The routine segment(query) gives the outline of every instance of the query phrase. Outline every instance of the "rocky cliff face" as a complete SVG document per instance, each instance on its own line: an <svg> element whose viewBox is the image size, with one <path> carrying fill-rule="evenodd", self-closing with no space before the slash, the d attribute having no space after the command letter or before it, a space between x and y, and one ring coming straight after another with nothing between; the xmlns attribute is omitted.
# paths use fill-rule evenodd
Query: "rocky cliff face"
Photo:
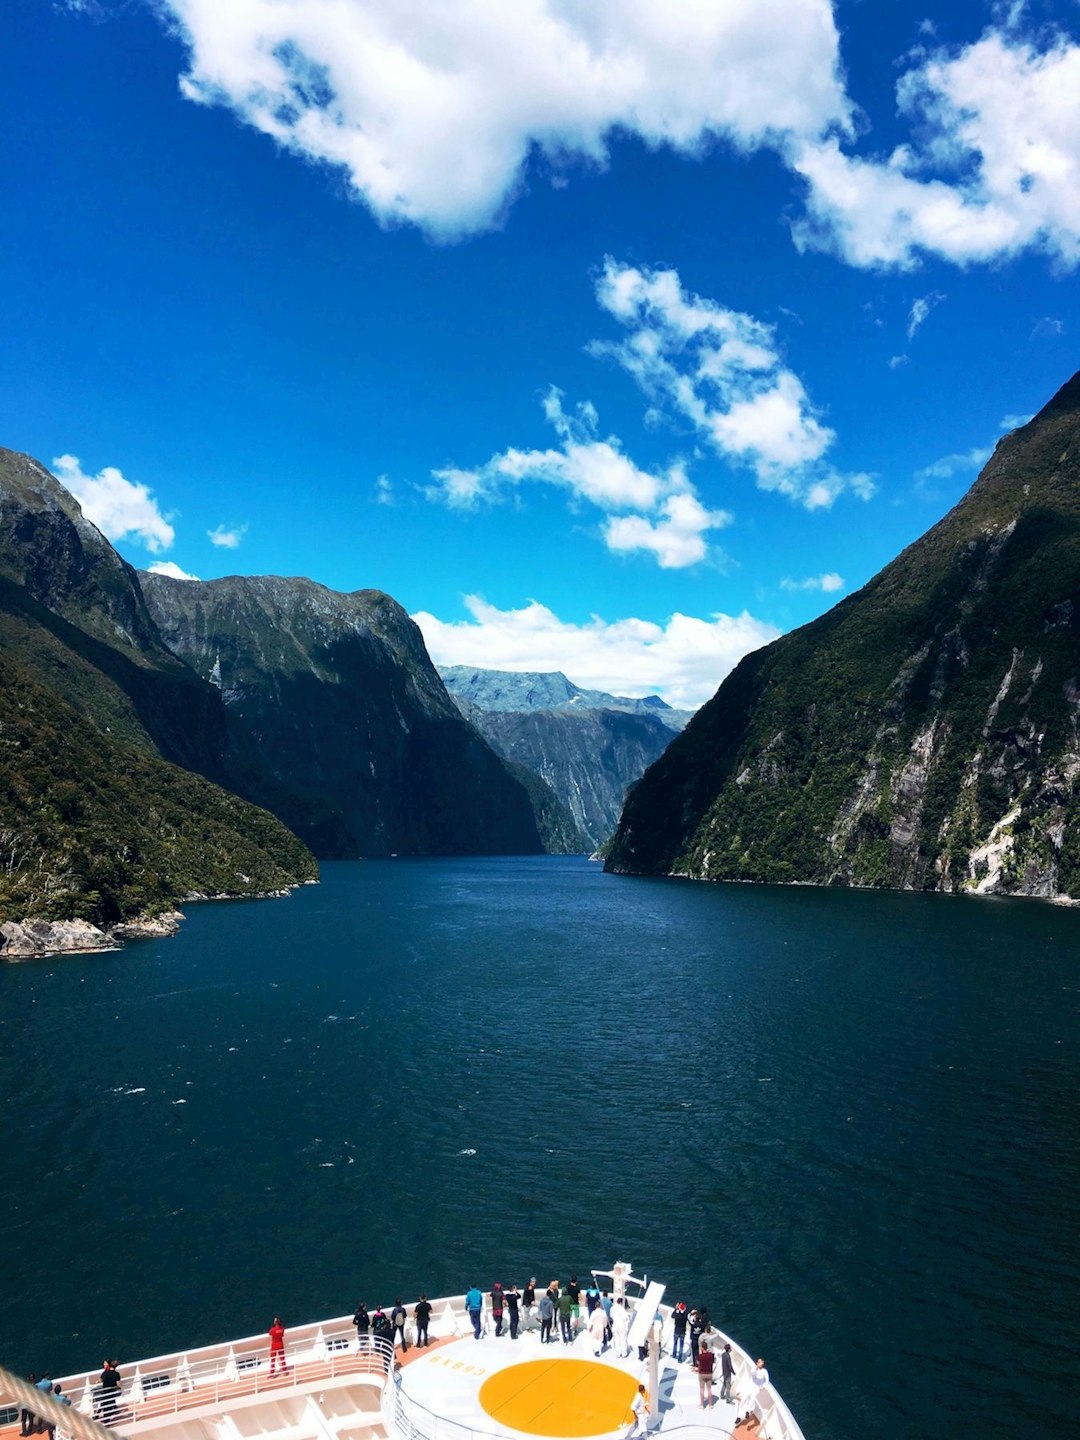
<svg viewBox="0 0 1080 1440"><path fill-rule="evenodd" d="M315 877L316 865L302 844L270 815L210 782L246 770L245 752L235 744L220 696L167 649L146 608L136 577L52 476L30 457L0 449L0 769L0 935L0 955L28 946L75 944L76 931L52 933L50 924L72 920L109 928L142 913L160 914L189 892L256 894ZM41 921L31 940L9 927L23 920Z"/></svg>
<svg viewBox="0 0 1080 1440"><path fill-rule="evenodd" d="M151 615L170 647L220 692L228 709L253 736L263 763L311 804L331 806L336 826L293 826L323 856L539 852L543 847L527 792L453 705L428 657L419 631L396 601L375 590L340 594L308 580L258 577L192 583L144 573L141 580Z"/></svg>
<svg viewBox="0 0 1080 1440"><path fill-rule="evenodd" d="M628 787L662 754L689 716L668 706L656 696L637 701L581 689L560 673L520 673L478 670L470 667L447 667L439 671L462 710L503 758L520 764L547 782L569 813L581 837L581 849L595 850L610 837L618 820Z"/></svg>
<svg viewBox="0 0 1080 1440"><path fill-rule="evenodd" d="M944 519L857 593L814 622L746 658L629 796L607 864L619 872L1080 897L1080 821L1077 814L1077 778L1080 773L1080 379L1078 375L1027 425L1005 438L967 496Z"/></svg>

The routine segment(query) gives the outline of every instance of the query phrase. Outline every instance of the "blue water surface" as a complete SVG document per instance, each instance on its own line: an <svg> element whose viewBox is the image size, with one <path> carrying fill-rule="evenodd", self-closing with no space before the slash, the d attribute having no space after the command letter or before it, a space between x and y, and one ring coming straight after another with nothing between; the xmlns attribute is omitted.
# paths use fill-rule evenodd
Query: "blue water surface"
<svg viewBox="0 0 1080 1440"><path fill-rule="evenodd" d="M1080 1351L1079 912L1033 902L646 880L607 876L585 860L544 857L326 864L322 883L279 900L193 905L178 937L103 954L0 967L0 1081L6 1177L0 1209L5 1302L0 1309L0 1360L16 1369L68 1371L264 1331L275 1311L296 1324L372 1302L607 1267L618 1257L668 1282L668 1298L707 1304L714 1319L766 1362L810 1440L1075 1433L1074 1380Z"/></svg>

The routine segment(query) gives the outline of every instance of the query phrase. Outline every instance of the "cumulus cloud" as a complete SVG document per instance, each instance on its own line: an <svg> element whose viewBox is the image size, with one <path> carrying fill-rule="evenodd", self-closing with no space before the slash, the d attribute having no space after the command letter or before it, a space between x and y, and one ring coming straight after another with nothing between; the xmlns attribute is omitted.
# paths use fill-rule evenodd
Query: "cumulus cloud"
<svg viewBox="0 0 1080 1440"><path fill-rule="evenodd" d="M969 45L922 54L898 82L897 103L917 139L883 156L864 158L846 154L840 136L795 141L786 148L790 165L808 182L808 214L794 226L797 244L829 249L854 265L911 268L925 252L963 265L1011 256L1030 249L1041 250L1070 267L1080 259L1080 46L1058 32L1027 39L1016 30L1023 14L1019 11Z"/></svg>
<svg viewBox="0 0 1080 1440"><path fill-rule="evenodd" d="M410 221L441 237L459 235L490 226L519 185L529 152L540 152L557 175L574 159L604 166L612 132L634 133L650 145L694 155L718 138L746 151L789 135L812 137L850 122L840 71L837 33L830 0L756 0L754 5L671 4L664 0L591 1L569 5L560 0L451 0L228 0L157 0L187 48L189 65L180 89L191 100L224 106L295 154L343 170L353 190L383 223Z"/></svg>
<svg viewBox="0 0 1080 1440"><path fill-rule="evenodd" d="M200 577L185 571L173 561L158 561L150 564L147 568L149 573L162 575L179 580L190 581L199 581Z"/></svg>
<svg viewBox="0 0 1080 1440"><path fill-rule="evenodd" d="M434 471L427 495L460 509L497 501L525 482L544 483L563 489L577 502L584 501L605 512L634 511L620 516L610 512L600 529L607 546L614 551L643 551L652 554L662 568L682 568L703 560L708 553L707 532L727 526L733 518L728 511L707 509L701 502L680 461L657 473L639 468L623 451L617 437L598 438L598 415L589 401L578 405L572 414L564 410L562 393L552 387L543 400L544 414L559 436L560 446L543 450L507 449L476 469L446 468Z"/></svg>
<svg viewBox="0 0 1080 1440"><path fill-rule="evenodd" d="M595 615L585 625L566 622L534 599L521 609L501 610L473 594L463 597L470 619L447 623L424 611L413 615L434 661L440 665L460 664L514 671L561 671L581 686L629 696L657 693L676 708L694 709L710 698L719 684L744 655L772 641L781 633L773 626L744 612L736 617L717 613L705 620L675 612L664 625L631 617L609 622Z"/></svg>
<svg viewBox="0 0 1080 1440"><path fill-rule="evenodd" d="M868 499L875 487L867 474L843 475L824 458L836 437L815 410L799 377L782 363L772 326L684 290L676 270L641 268L620 264L608 257L596 287L599 302L628 332L623 342L594 344L592 352L613 357L638 383L653 405L682 417L719 455L752 468L760 489L779 491L810 510L828 506L846 489Z"/></svg>
<svg viewBox="0 0 1080 1440"><path fill-rule="evenodd" d="M247 525L228 527L224 525L219 525L213 529L206 532L207 537L214 546L231 550L239 547L247 532Z"/></svg>
<svg viewBox="0 0 1080 1440"><path fill-rule="evenodd" d="M152 554L169 549L174 542L175 532L167 517L163 515L151 490L145 485L127 480L118 468L107 465L95 475L84 474L78 456L65 454L53 459L53 471L79 503L85 516L110 540L133 538L139 540Z"/></svg>
<svg viewBox="0 0 1080 1440"><path fill-rule="evenodd" d="M825 593L833 593L843 588L845 583L843 578L838 572L827 572L820 575L797 580L785 577L780 582L780 588L790 592L807 591L819 591Z"/></svg>

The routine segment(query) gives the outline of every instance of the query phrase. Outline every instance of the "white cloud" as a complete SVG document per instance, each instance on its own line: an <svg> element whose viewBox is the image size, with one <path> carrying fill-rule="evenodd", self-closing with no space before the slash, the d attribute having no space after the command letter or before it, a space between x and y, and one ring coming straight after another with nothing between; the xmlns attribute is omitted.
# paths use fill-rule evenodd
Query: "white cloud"
<svg viewBox="0 0 1080 1440"><path fill-rule="evenodd" d="M797 580L785 577L780 582L780 588L791 592L804 591L820 591L824 593L833 593L843 588L845 583L843 578L838 572L827 572L820 575Z"/></svg>
<svg viewBox="0 0 1080 1440"><path fill-rule="evenodd" d="M1080 46L1059 33L1028 40L1016 33L1019 11L1001 29L989 28L976 42L951 51L941 47L902 76L897 88L898 109L910 122L917 143L898 146L889 156L865 159L843 153L838 136L795 142L787 148L788 160L808 184L808 216L794 226L798 244L830 249L854 265L911 268L924 252L961 264L990 261L1036 248L1072 267L1080 258Z"/></svg>
<svg viewBox="0 0 1080 1440"><path fill-rule="evenodd" d="M228 527L219 524L215 529L206 531L207 537L214 546L227 549L235 549L239 547L247 532L248 526L246 525Z"/></svg>
<svg viewBox="0 0 1080 1440"><path fill-rule="evenodd" d="M772 326L684 290L677 272L620 265L608 257L596 287L599 303L628 329L627 339L617 344L596 343L594 353L612 356L632 375L655 406L665 406L688 422L720 455L753 468L759 488L779 491L809 509L830 505L846 488L866 499L875 491L869 475L843 475L824 459L836 436L819 418L799 378L782 363Z"/></svg>
<svg viewBox="0 0 1080 1440"><path fill-rule="evenodd" d="M774 640L780 633L775 627L744 612L738 616L715 614L706 620L676 613L663 625L631 617L609 623L596 615L582 626L560 620L550 609L534 600L520 609L503 611L472 594L463 598L471 619L447 623L424 611L413 615L436 665L460 664L514 671L561 671L579 685L634 697L656 692L676 708L695 708L710 698L721 681L744 655Z"/></svg>
<svg viewBox="0 0 1080 1440"><path fill-rule="evenodd" d="M1035 323L1032 330L1032 338L1058 337L1064 334L1065 328L1064 322L1060 318L1048 316L1044 316Z"/></svg>
<svg viewBox="0 0 1080 1440"><path fill-rule="evenodd" d="M376 503L386 506L394 506L396 502L393 483L389 476L382 474L375 479L375 493Z"/></svg>
<svg viewBox="0 0 1080 1440"><path fill-rule="evenodd" d="M185 571L173 561L158 561L150 564L147 568L149 573L162 575L179 580L190 581L199 581L200 577Z"/></svg>
<svg viewBox="0 0 1080 1440"><path fill-rule="evenodd" d="M699 500L682 464L678 461L659 473L643 470L624 454L617 438L597 439L598 415L589 401L579 405L573 415L564 411L561 392L552 387L543 400L544 413L560 437L560 448L524 451L513 448L501 452L476 469L444 468L431 473L435 483L427 489L428 496L460 509L495 502L525 482L549 484L566 490L575 501L584 501L610 514L600 531L612 551L645 551L653 554L662 568L680 568L702 561L709 552L705 534L728 525L733 518L727 510L708 510ZM638 513L612 517L618 510Z"/></svg>
<svg viewBox="0 0 1080 1440"><path fill-rule="evenodd" d="M519 185L530 150L542 152L557 174L570 160L605 165L612 131L637 134L649 145L697 155L716 137L748 150L790 135L813 137L850 120L839 67L838 38L830 0L755 0L755 4L674 4L666 0L591 0L573 4L552 0L282 0L158 0L188 48L188 69L180 84L188 99L229 107L238 117L304 158L344 170L354 191L383 223L410 221L441 237L463 234L491 225Z"/></svg>
<svg viewBox="0 0 1080 1440"><path fill-rule="evenodd" d="M979 471L993 453L993 446L986 447L973 447L970 451L947 455L916 471L915 476L916 483L932 479L950 479L959 474Z"/></svg>
<svg viewBox="0 0 1080 1440"><path fill-rule="evenodd" d="M905 354L898 354L890 357L888 363L890 369L897 369L908 363L909 357Z"/></svg>
<svg viewBox="0 0 1080 1440"><path fill-rule="evenodd" d="M907 330L908 341L912 340L932 310L946 298L942 292L933 292L923 297L918 298L912 303Z"/></svg>
<svg viewBox="0 0 1080 1440"><path fill-rule="evenodd" d="M79 503L85 516L110 540L132 537L138 540L153 554L167 549L174 543L175 530L160 510L158 504L148 486L127 480L117 467L106 466L94 476L83 473L79 458L69 453L53 459L53 471Z"/></svg>

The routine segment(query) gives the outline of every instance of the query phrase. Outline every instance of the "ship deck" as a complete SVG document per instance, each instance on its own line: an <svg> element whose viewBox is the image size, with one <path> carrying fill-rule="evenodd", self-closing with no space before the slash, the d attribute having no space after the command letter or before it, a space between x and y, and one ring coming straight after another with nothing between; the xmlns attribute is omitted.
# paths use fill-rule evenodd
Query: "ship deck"
<svg viewBox="0 0 1080 1440"><path fill-rule="evenodd" d="M115 1414L103 1414L97 1374L62 1377L63 1388L78 1413L109 1421L114 1434L157 1440L534 1440L607 1440L628 1435L633 1417L629 1408L640 1383L648 1384L649 1363L632 1354L620 1358L609 1345L598 1358L584 1325L571 1341L542 1344L537 1323L512 1340L506 1328L497 1337L486 1311L481 1339L475 1339L461 1297L435 1302L429 1347L397 1347L389 1375L379 1354L358 1348L355 1332L347 1318L289 1330L285 1372L269 1373L268 1339L261 1337L121 1366L123 1385ZM731 1341L736 1372L732 1401L721 1401L719 1376L702 1408L697 1374L687 1361L677 1363L670 1351L670 1322L664 1323L650 1431L678 1440L803 1440L802 1432L778 1395L752 1397L751 1359ZM14 1440L20 1433L19 1421L0 1427L0 1440ZM711 1337L714 1348L730 1338L714 1330ZM749 1427L743 1418L756 1409ZM59 1428L56 1440L70 1440Z"/></svg>

